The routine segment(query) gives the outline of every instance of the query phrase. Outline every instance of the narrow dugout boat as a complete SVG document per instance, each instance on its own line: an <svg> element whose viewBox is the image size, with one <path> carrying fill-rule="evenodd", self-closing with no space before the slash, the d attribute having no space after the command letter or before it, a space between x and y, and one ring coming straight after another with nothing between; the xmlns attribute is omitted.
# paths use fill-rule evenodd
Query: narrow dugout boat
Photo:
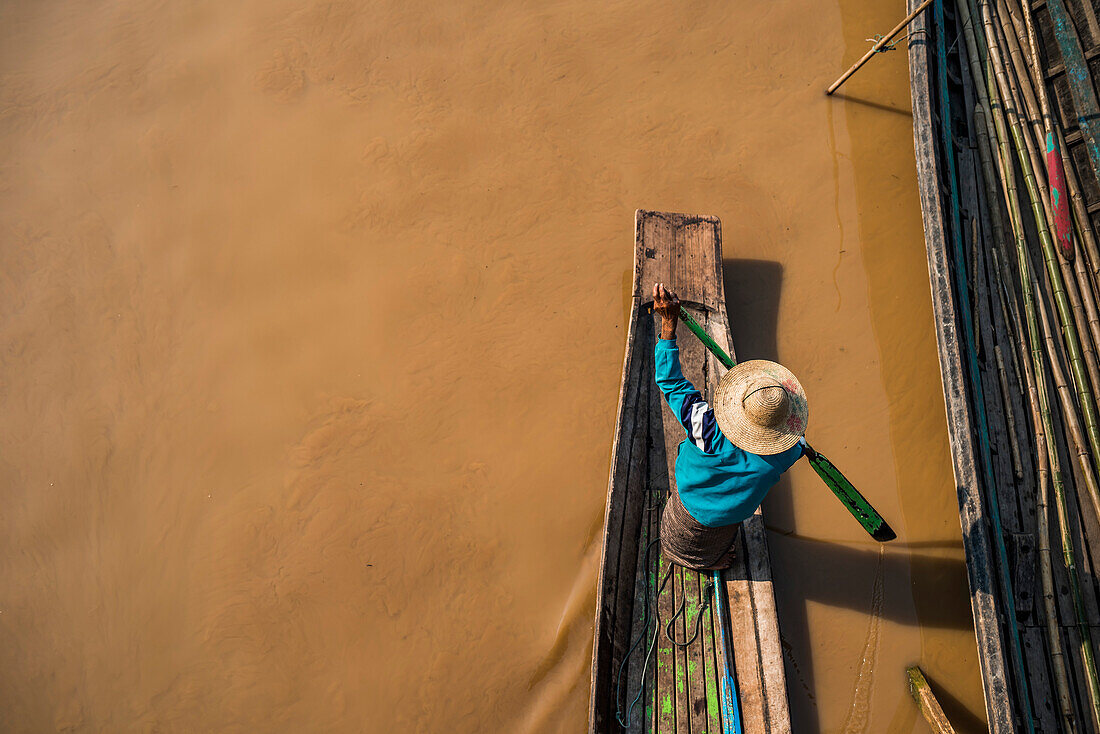
<svg viewBox="0 0 1100 734"><path fill-rule="evenodd" d="M1004 216L1002 199L991 199L988 192L1004 190L983 180L982 125L974 115L977 93L970 58L962 24L971 11L954 0L938 0L933 11L924 13L910 26L909 57L916 160L936 332L973 614L990 733L1064 732L1051 660L1063 654L1068 670L1074 731L1092 732L1087 676L1078 653L1081 642L1064 566L1053 561L1055 621L1065 645L1060 652L1050 649L1040 574L1036 448L1021 365L1030 355L1011 339L1015 329L1005 303L1020 298L999 280L993 216ZM1100 637L1100 601L1093 560L1100 534L1096 518L1076 492L1081 482L1063 431L1056 434L1057 452L1064 457L1070 526L1077 551L1088 627L1093 630L1093 648ZM1051 38L1049 18L1043 11L1046 0L1031 3L1047 41ZM1077 161L1085 158L1079 133L1069 129L1070 150ZM1059 79L1065 68L1047 66L1046 76L1062 94ZM1043 263L1035 242L1029 242L1032 262ZM1061 421L1058 403L1054 401L1055 422ZM1100 209L1089 203L1090 215ZM1058 97L1065 115L1065 98ZM920 0L909 0L911 10Z"/></svg>
<svg viewBox="0 0 1100 734"><path fill-rule="evenodd" d="M724 662L714 592L727 593L733 656L743 730L754 734L788 734L791 726L765 530L759 509L740 533L737 564L725 574L725 589L713 590L707 576L674 565L662 557L658 537L661 508L675 482L674 463L684 432L654 383L654 348L661 318L652 312L651 285L662 281L678 293L684 306L722 348L733 354L724 298L720 222L716 217L637 211L632 302L612 457L595 625L589 725L591 734L621 731L695 733L724 731L718 691ZM724 369L693 335L684 332L678 339L684 375L710 400Z"/></svg>

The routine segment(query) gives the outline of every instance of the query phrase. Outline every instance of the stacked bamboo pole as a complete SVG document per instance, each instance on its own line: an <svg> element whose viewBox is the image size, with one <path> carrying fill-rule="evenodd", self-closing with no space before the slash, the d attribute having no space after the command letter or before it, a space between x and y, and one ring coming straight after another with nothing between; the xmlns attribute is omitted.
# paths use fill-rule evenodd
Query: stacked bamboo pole
<svg viewBox="0 0 1100 734"><path fill-rule="evenodd" d="M976 148L988 216L981 234L976 229L980 216L972 219L974 231L955 235L972 241L970 282L972 296L1000 315L1004 330L993 329L993 344L983 344L986 364L996 369L1005 430L1009 436L1014 479L1034 483L1043 626L1060 730L1067 731L1100 731L1100 687L1082 578L1080 553L1084 552L1087 570L1091 551L1083 517L1073 513L1089 513L1092 527L1100 520L1100 406L1096 403L1100 390L1100 257L1096 233L1085 208L1080 180L1051 106L1032 9L1025 0L958 0L959 19L974 90L970 144ZM1011 383L1022 387L1030 419L1019 425L1013 411ZM1026 477L1021 451L1034 452L1026 464L1034 476ZM1059 598L1063 613L1073 616L1072 628L1059 619ZM1017 444L1018 424L1031 440ZM983 259L990 262L983 282ZM1010 379L1006 362L1014 368ZM1056 542L1062 553L1052 553Z"/></svg>

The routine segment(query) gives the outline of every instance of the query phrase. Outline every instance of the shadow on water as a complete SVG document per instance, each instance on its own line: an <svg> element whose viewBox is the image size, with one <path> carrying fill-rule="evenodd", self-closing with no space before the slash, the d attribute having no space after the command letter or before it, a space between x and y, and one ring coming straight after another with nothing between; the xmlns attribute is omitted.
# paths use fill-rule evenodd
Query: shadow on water
<svg viewBox="0 0 1100 734"><path fill-rule="evenodd" d="M727 259L722 262L727 314L734 340L734 348L739 362L751 359L765 359L776 360L777 353L776 338L779 296L782 282L782 267L779 263L770 261L737 259Z"/></svg>
<svg viewBox="0 0 1100 734"><path fill-rule="evenodd" d="M925 677L952 726L959 732L980 732L988 730L984 720L973 714L967 706L949 692L951 686L945 681L940 681L922 670Z"/></svg>
<svg viewBox="0 0 1100 734"><path fill-rule="evenodd" d="M881 573L883 593L877 612L880 617L899 624L929 628L968 629L970 624L966 565L961 559L961 543L894 541L882 557L878 546L870 543L864 548L807 537L797 534L790 480L785 475L770 493L766 505L767 529L792 543L786 548L772 547L772 555L797 553L797 564L777 564L777 575L796 569L796 576L775 578L793 728L797 731L819 731L820 724L815 697L814 657L815 641L811 638L808 611L811 602L868 614L871 610L870 583ZM722 263L727 307L738 359L778 359L776 337L783 268L778 262L728 259ZM962 592L939 594L936 605L922 604L917 610L911 589L934 588ZM968 724L979 720L959 702L947 696L944 705L958 722ZM931 554L958 550L958 560Z"/></svg>
<svg viewBox="0 0 1100 734"><path fill-rule="evenodd" d="M842 543L809 539L799 539L810 546L799 564L799 593L805 600L858 611L867 611L868 580L880 572L879 550L854 548ZM905 546L891 544L880 565L885 585L891 585L890 579L926 579L949 588L956 588L967 583L965 564L960 560L904 552ZM910 594L888 594L884 596L879 613L882 618L898 623L931 628L968 629L970 609L966 599L953 595L942 599L941 604L918 617ZM773 493L777 499L786 498L782 503L768 502L768 516L774 516L785 505L789 507L789 482L782 480ZM788 535L769 523L768 529L780 535ZM962 551L961 544L952 544L944 546Z"/></svg>
<svg viewBox="0 0 1100 734"><path fill-rule="evenodd" d="M840 100L867 108L899 115L912 119L912 111L909 109L881 103L858 97L848 95L839 92L832 95L834 99Z"/></svg>

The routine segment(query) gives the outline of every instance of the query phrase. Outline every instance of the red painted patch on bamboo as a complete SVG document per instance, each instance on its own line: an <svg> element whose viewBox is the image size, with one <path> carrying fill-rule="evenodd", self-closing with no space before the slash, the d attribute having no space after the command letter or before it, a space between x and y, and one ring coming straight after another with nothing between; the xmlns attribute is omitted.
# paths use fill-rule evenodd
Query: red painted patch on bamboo
<svg viewBox="0 0 1100 734"><path fill-rule="evenodd" d="M1051 208L1054 219L1055 238L1059 249L1066 260L1071 261L1074 256L1074 245L1072 225L1063 159L1059 149L1051 134L1047 135L1047 151L1046 155L1051 202Z"/></svg>

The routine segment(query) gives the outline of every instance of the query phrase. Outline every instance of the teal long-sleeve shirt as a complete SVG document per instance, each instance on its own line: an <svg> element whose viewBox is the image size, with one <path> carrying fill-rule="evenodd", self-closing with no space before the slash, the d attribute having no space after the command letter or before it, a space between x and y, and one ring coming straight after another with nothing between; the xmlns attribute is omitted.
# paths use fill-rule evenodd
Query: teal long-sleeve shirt
<svg viewBox="0 0 1100 734"><path fill-rule="evenodd" d="M804 441L779 454L765 456L753 454L737 447L724 436L717 425L713 411L695 388L683 375L676 340L659 339L655 347L656 381L673 412L688 434L679 447L675 470L678 492L683 505L696 520L709 527L719 527L740 522L751 516L783 473L803 455Z"/></svg>

